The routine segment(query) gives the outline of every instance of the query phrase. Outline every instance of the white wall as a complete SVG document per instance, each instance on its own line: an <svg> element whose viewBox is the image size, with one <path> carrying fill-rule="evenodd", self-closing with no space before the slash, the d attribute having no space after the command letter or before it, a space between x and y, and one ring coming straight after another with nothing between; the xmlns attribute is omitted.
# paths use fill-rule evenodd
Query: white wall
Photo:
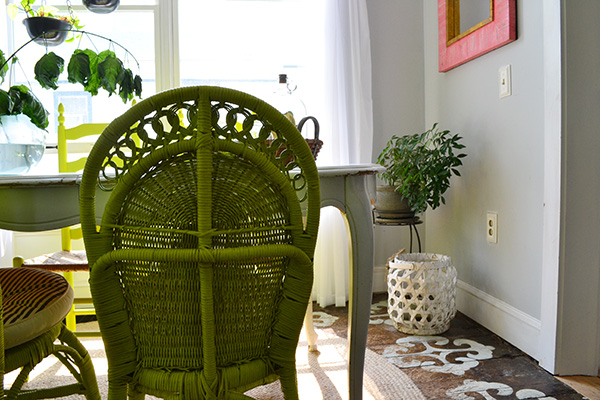
<svg viewBox="0 0 600 400"><path fill-rule="evenodd" d="M423 8L421 1L375 0L367 0L371 40L374 131L373 162L392 136L422 132L424 124L423 57ZM375 226L375 261L374 290L380 292L388 291L384 279L387 259L401 248L409 249L409 229L405 227L389 227ZM420 224L419 232L423 241L425 238L425 226ZM414 236L413 250L417 251L417 242Z"/></svg>
<svg viewBox="0 0 600 400"><path fill-rule="evenodd" d="M438 72L437 0L428 0L424 2L425 60L425 94L426 126L438 121L441 127L461 134L467 147L460 178L453 178L446 205L427 213L427 250L451 255L460 280L456 303L460 310L534 357L539 357L538 345L541 323L541 311L544 198L544 84L542 0L517 2L518 40L445 73ZM512 96L499 99L498 68L511 64L512 78ZM486 240L486 214L489 210L498 214L498 244L489 244Z"/></svg>
<svg viewBox="0 0 600 400"><path fill-rule="evenodd" d="M541 5L543 0L518 1L518 40L445 73L438 72L437 0L425 1L426 96L426 126L438 121L441 127L461 134L467 147L461 177L453 179L447 198L448 204L428 213L427 248L448 254L453 258L461 281L535 318L540 318L543 212L544 142L544 96ZM512 67L512 97L499 99L498 68L509 63ZM488 244L485 235L486 211L498 212L498 244Z"/></svg>
<svg viewBox="0 0 600 400"><path fill-rule="evenodd" d="M447 254L451 256L459 274L458 308L465 313L533 356L538 358L542 311L542 284L544 239L544 181L545 173L544 140L545 136L544 25L541 0L518 2L518 40L448 72L438 73L438 17L437 0L413 1L371 1L369 5L373 58L373 79L375 128L374 153L378 152L392 135L419 132L439 121L441 127L463 135L468 156L462 169L462 177L454 177L447 197L447 204L427 213L424 251ZM508 64L512 67L512 97L499 99L498 68ZM397 239L393 234L376 235L376 266L392 253L380 253L393 247ZM498 212L498 244L487 244L485 236L486 211ZM416 32L422 22L423 36Z"/></svg>
<svg viewBox="0 0 600 400"><path fill-rule="evenodd" d="M448 204L427 213L426 251L450 254L459 273L458 308L462 311L537 359L550 371L561 374L597 374L600 363L600 245L600 212L597 205L600 194L599 164L600 136L597 132L600 121L600 53L596 52L600 38L600 27L595 21L600 12L600 3L592 1L578 2L537 0L517 1L518 40L446 73L438 73L437 42L437 0L425 0L423 4L425 128L437 121L442 127L463 134L468 154L460 178L454 178L447 196ZM512 97L499 99L498 68L508 64L512 67ZM486 211L498 212L498 244L488 244L485 239Z"/></svg>

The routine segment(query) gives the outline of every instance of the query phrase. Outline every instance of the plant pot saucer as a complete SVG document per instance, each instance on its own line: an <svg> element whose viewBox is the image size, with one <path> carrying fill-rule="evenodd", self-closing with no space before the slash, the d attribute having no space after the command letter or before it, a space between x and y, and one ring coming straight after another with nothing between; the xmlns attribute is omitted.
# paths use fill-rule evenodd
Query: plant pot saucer
<svg viewBox="0 0 600 400"><path fill-rule="evenodd" d="M417 225L422 223L422 220L417 216L413 216L393 218L386 218L378 216L377 212L378 211L374 210L375 216L374 220L376 224L381 225ZM390 213L386 212L386 215Z"/></svg>
<svg viewBox="0 0 600 400"><path fill-rule="evenodd" d="M50 17L32 17L22 20L27 30L30 37L37 43L44 46L56 46L63 43L72 27L70 23L64 20Z"/></svg>

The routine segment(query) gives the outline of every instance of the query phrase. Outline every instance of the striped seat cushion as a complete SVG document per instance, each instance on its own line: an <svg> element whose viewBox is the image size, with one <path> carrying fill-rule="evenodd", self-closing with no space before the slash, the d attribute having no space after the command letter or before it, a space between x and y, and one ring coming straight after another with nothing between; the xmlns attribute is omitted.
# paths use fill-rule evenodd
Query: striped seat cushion
<svg viewBox="0 0 600 400"><path fill-rule="evenodd" d="M52 272L29 268L0 268L0 287L2 291L2 301L5 349L17 346L30 340L47 331L58 323L62 321L71 309L73 302L73 291L63 276Z"/></svg>

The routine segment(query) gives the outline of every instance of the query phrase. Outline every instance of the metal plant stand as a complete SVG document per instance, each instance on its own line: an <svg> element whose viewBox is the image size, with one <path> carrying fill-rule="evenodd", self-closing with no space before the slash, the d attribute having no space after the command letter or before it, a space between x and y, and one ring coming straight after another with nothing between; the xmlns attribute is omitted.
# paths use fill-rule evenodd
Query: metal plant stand
<svg viewBox="0 0 600 400"><path fill-rule="evenodd" d="M418 248L418 252L421 253L421 242L417 227L424 222L417 216L409 218L380 218L379 213L376 209L373 212L373 220L376 225L389 226L408 226L410 230L410 253L412 253L413 245L413 229L417 240ZM393 212L385 211L385 215L393 214Z"/></svg>

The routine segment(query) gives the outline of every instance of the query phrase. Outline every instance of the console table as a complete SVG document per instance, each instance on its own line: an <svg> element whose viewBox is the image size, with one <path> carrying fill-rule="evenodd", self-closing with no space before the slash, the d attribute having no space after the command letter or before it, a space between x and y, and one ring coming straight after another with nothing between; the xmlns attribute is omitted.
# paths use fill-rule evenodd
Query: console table
<svg viewBox="0 0 600 400"><path fill-rule="evenodd" d="M335 206L344 214L350 228L352 253L350 269L349 336L348 372L350 400L362 400L364 361L372 295L373 269L373 222L371 200L369 194L369 187L375 188L375 174L382 171L383 167L372 164L363 164L335 167L319 167L319 174L321 182L321 206ZM40 175L0 176L0 229L19 231L41 231L55 229L79 223L79 187L81 174L59 174L57 175ZM110 192L103 192L98 188L96 209L101 212ZM97 215L99 223L102 215Z"/></svg>

